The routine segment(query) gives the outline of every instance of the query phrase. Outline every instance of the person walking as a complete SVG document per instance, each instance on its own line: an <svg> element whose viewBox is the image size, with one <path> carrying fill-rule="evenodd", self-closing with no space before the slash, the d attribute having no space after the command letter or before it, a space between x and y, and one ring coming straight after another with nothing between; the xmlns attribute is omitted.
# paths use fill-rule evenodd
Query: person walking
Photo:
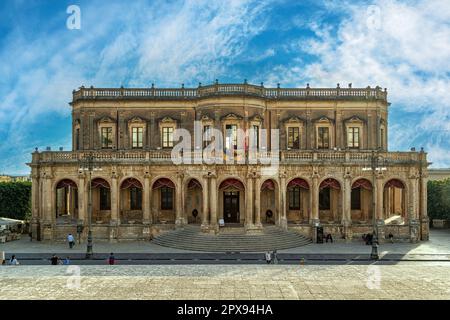
<svg viewBox="0 0 450 320"><path fill-rule="evenodd" d="M270 251L267 251L265 254L265 259L267 264L270 264L272 259L272 257Z"/></svg>
<svg viewBox="0 0 450 320"><path fill-rule="evenodd" d="M70 249L72 249L75 243L75 240L72 234L70 232L67 237L67 240L69 244Z"/></svg>
<svg viewBox="0 0 450 320"><path fill-rule="evenodd" d="M67 256L63 263L63 265L70 265L70 258L68 257Z"/></svg>
<svg viewBox="0 0 450 320"><path fill-rule="evenodd" d="M15 254L14 256L13 254L9 262L9 265L19 265L18 259L17 261Z"/></svg>
<svg viewBox="0 0 450 320"><path fill-rule="evenodd" d="M393 236L392 232L391 234L390 232L388 236L391 243L394 243Z"/></svg>
<svg viewBox="0 0 450 320"><path fill-rule="evenodd" d="M0 251L0 260L2 265L5 265L6 264L5 257L5 253L4 251Z"/></svg>
<svg viewBox="0 0 450 320"><path fill-rule="evenodd" d="M109 257L108 260L108 264L110 265L114 265L115 263L115 258L113 253L111 252Z"/></svg>

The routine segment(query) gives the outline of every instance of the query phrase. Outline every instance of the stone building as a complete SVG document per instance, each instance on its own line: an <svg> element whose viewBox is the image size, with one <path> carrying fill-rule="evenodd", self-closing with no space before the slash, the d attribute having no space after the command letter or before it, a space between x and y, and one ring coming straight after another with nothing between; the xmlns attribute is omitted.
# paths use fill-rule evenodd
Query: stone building
<svg viewBox="0 0 450 320"><path fill-rule="evenodd" d="M72 109L73 151L36 151L31 155L33 236L41 240L63 239L68 232L75 233L78 225L88 226L90 202L92 206L92 230L94 238L111 240L142 239L188 224L198 224L204 232L214 233L221 232L221 225L239 227L249 232L256 232L272 224L293 230L314 239L318 225L337 239L361 238L362 234L372 232L375 225L381 240L391 233L396 237L414 241L428 239L429 229L426 198L427 162L425 151L388 152L388 133L388 118L387 89L375 88L309 88L269 88L248 84L219 84L216 80L215 84L193 88L156 88L130 89L124 88L104 89L82 87L73 92ZM208 136L213 128L224 134L224 150L214 151L215 156L232 154L244 161L229 163L208 163L202 160L202 150L212 138ZM176 165L172 152L177 143L174 132L181 127L191 134L192 155L200 155L200 160ZM249 131L257 141L256 163L248 161L248 142ZM236 155L239 128L245 133L243 153ZM203 133L198 140L193 131L196 124ZM271 129L279 130L277 140L271 139ZM262 161L269 158L277 164ZM184 158L189 152L180 153Z"/></svg>

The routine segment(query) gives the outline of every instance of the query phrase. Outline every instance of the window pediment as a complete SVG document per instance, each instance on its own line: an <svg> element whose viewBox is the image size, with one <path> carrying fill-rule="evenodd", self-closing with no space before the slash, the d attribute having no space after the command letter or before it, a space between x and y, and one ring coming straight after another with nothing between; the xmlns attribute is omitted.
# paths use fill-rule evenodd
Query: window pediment
<svg viewBox="0 0 450 320"><path fill-rule="evenodd" d="M326 116L322 116L313 121L316 123L320 123L319 124L321 123L328 124L335 122L334 121Z"/></svg>
<svg viewBox="0 0 450 320"><path fill-rule="evenodd" d="M176 119L173 118L169 116L167 116L163 118L160 121L161 124L172 124L177 122Z"/></svg>
<svg viewBox="0 0 450 320"><path fill-rule="evenodd" d="M297 116L293 116L289 118L288 118L283 122L286 124L300 124L304 122L304 120Z"/></svg>
<svg viewBox="0 0 450 320"><path fill-rule="evenodd" d="M145 123L145 120L137 116L134 117L128 120L128 123L131 124L141 124Z"/></svg>
<svg viewBox="0 0 450 320"><path fill-rule="evenodd" d="M74 126L78 127L79 125L80 127L80 120L79 119L75 119L74 122Z"/></svg>
<svg viewBox="0 0 450 320"><path fill-rule="evenodd" d="M357 116L353 116L343 121L346 123L353 124L361 124L365 123L365 120L362 119Z"/></svg>
<svg viewBox="0 0 450 320"><path fill-rule="evenodd" d="M203 122L209 122L213 121L213 119L209 117L209 116L205 114L205 115L202 116L200 120Z"/></svg>
<svg viewBox="0 0 450 320"><path fill-rule="evenodd" d="M100 123L115 123L116 121L110 117L106 116L101 118L97 121Z"/></svg>
<svg viewBox="0 0 450 320"><path fill-rule="evenodd" d="M242 120L242 117L234 113L230 113L225 116L221 118L223 119L221 120Z"/></svg>
<svg viewBox="0 0 450 320"><path fill-rule="evenodd" d="M259 122L259 123L263 122L264 119L258 114L257 114L250 118L250 121L255 122Z"/></svg>

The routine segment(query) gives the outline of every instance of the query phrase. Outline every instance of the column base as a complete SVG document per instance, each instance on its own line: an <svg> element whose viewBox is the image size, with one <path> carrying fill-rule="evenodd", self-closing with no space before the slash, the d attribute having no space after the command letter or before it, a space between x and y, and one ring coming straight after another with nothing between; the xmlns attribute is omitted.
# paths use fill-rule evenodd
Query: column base
<svg viewBox="0 0 450 320"><path fill-rule="evenodd" d="M288 228L288 226L287 219L282 217L280 220L280 225L279 225L282 229L287 230Z"/></svg>
<svg viewBox="0 0 450 320"><path fill-rule="evenodd" d="M429 239L429 228L430 221L428 217L424 217L426 218L422 218L420 222L420 232L421 230L420 236L420 240L423 241L428 241Z"/></svg>
<svg viewBox="0 0 450 320"><path fill-rule="evenodd" d="M320 224L320 220L318 219L312 219L310 220L311 226L311 235L312 241L313 243L317 243L317 228Z"/></svg>
<svg viewBox="0 0 450 320"><path fill-rule="evenodd" d="M411 220L409 224L410 242L412 243L416 243L419 241L420 237L420 223L419 221L414 219L415 220Z"/></svg>
<svg viewBox="0 0 450 320"><path fill-rule="evenodd" d="M263 229L262 226L262 224L258 225L254 224L249 224L245 225L245 230L246 234L261 234Z"/></svg>
<svg viewBox="0 0 450 320"><path fill-rule="evenodd" d="M348 243L352 241L353 235L352 229L352 225L351 221L344 221L342 222L343 228L343 232L342 234L345 242Z"/></svg>
<svg viewBox="0 0 450 320"><path fill-rule="evenodd" d="M111 220L109 225L108 238L109 242L112 243L116 243L118 240L118 231L119 221L115 220Z"/></svg>
<svg viewBox="0 0 450 320"><path fill-rule="evenodd" d="M149 220L143 220L143 228L142 235L144 240L150 241L152 239L151 226L151 221Z"/></svg>
<svg viewBox="0 0 450 320"><path fill-rule="evenodd" d="M177 229L185 227L183 226L187 224L185 219L183 218L177 218L175 222L175 228Z"/></svg>

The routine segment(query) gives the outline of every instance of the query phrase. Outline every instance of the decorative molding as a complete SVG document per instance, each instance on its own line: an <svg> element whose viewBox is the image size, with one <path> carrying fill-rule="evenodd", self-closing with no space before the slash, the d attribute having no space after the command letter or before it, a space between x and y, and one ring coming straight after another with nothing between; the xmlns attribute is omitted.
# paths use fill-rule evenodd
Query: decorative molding
<svg viewBox="0 0 450 320"><path fill-rule="evenodd" d="M230 113L220 119L223 120L241 120L244 119L240 116L234 113Z"/></svg>

